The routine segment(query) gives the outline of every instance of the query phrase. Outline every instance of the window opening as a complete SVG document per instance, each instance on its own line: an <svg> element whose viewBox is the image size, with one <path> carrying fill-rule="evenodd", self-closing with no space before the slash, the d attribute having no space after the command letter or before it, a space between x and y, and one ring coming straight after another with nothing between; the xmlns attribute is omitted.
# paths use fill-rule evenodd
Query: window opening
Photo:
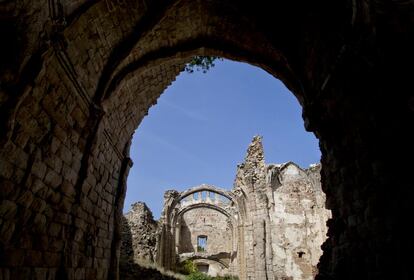
<svg viewBox="0 0 414 280"><path fill-rule="evenodd" d="M207 264L197 264L197 269L199 272L207 274L209 270L209 265Z"/></svg>
<svg viewBox="0 0 414 280"><path fill-rule="evenodd" d="M200 252L205 252L207 247L207 236L201 235L203 236L198 236L197 241L197 251Z"/></svg>

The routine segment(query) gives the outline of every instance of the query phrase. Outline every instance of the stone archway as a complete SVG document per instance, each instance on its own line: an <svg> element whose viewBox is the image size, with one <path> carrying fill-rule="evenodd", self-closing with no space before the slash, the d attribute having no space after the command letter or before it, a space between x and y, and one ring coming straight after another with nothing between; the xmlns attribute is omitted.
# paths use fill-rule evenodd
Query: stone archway
<svg viewBox="0 0 414 280"><path fill-rule="evenodd" d="M119 223L125 191L125 179L132 163L128 156L129 142L134 130L161 93L192 55L217 55L258 65L283 81L302 103L306 129L314 132L319 139L322 153L322 182L333 217L329 224L329 239L325 244L318 279L381 279L393 277L410 279L409 265L403 254L413 245L403 224L412 210L409 165L395 164L402 158L412 159L413 100L410 68L413 63L413 3L378 1L368 3L361 1L298 1L276 3L276 8L265 2L244 4L237 1L70 1L58 0L45 3L29 1L1 3L1 27L5 35L1 59L0 126L1 243L0 266L4 277L14 279L28 279L34 275L40 279L115 279L117 275L117 257L119 253Z"/></svg>
<svg viewBox="0 0 414 280"><path fill-rule="evenodd" d="M159 235L157 245L157 257L156 262L159 266L169 270L176 270L178 265L183 261L189 259L196 259L215 260L215 262L226 264L222 271L214 270L218 267L213 264L213 275L238 274L238 261L234 257L234 252L237 251L238 228L241 223L236 219L241 219L239 212L238 203L233 193L207 184L203 184L184 191L180 193L174 190L167 191L164 196L164 205L161 217L159 221ZM204 246L200 246L199 242L199 238L203 239Z"/></svg>

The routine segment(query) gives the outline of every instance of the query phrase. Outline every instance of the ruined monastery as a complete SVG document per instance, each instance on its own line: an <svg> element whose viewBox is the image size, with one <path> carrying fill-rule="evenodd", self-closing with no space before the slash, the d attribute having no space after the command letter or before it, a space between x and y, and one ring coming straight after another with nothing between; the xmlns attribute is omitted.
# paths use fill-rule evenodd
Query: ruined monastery
<svg viewBox="0 0 414 280"><path fill-rule="evenodd" d="M153 220L151 212L144 203L134 203L130 212L125 215L122 251L121 255L128 256L138 263L143 261L152 262L168 270L176 270L179 265L186 260L192 260L199 271L215 276L233 275L242 280L280 279L307 280L313 279L317 272L316 266L322 253L321 245L325 241L327 230L326 222L330 216L330 212L325 207L325 196L321 189L320 176L320 165L313 165L305 170L291 162L280 164L266 164L260 136L255 137L249 147L244 163L238 165L234 185L231 191L205 184L200 185L181 192L169 190L164 193L164 208L158 223Z"/></svg>
<svg viewBox="0 0 414 280"><path fill-rule="evenodd" d="M128 174L133 163L129 154L132 136L159 97L196 56L220 57L257 66L283 82L300 103L305 129L317 136L321 153L321 166L303 170L291 163L280 166L264 164L260 144L252 145L245 163L239 167L233 192L203 186L194 190L195 198L172 192L167 194L158 247L154 254L157 263L173 269L182 258L199 259L201 269L213 271L214 267L223 267L230 273L237 273L241 279L273 279L279 275L300 275L318 280L413 280L414 234L410 227L414 212L413 162L414 124L414 0L299 0L277 1L199 0L78 0L20 1L2 0L0 6L0 280L119 280L123 209ZM325 237L324 223L316 213L323 211L323 197L319 184L319 167L321 185L326 198L326 207L332 213L322 250L311 242ZM205 228L209 224L220 227L213 235L193 220L202 205L207 206ZM215 193L228 199L227 207L216 204ZM199 192L214 193L200 203ZM226 243L215 256L216 242ZM227 239L215 240L215 233L224 235ZM198 250L198 239L204 251Z"/></svg>

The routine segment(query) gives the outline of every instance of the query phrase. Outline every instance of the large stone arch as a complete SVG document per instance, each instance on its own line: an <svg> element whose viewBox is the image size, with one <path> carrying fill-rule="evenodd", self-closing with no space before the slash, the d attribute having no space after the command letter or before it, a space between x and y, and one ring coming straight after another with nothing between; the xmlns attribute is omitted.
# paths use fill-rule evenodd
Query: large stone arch
<svg viewBox="0 0 414 280"><path fill-rule="evenodd" d="M228 274L237 275L239 258L237 254L239 235L243 234L239 229L243 224L242 217L239 212L238 202L234 194L230 191L224 190L211 185L204 184L179 192L170 190L166 192L163 211L159 222L160 228L160 235L157 244L157 264L163 268L175 270L181 261L188 260L198 260L213 261L217 264L212 263L213 275L222 274ZM198 251L198 240L199 236L206 237L206 251ZM221 272L218 268L222 267Z"/></svg>
<svg viewBox="0 0 414 280"><path fill-rule="evenodd" d="M217 55L258 65L282 80L298 98L302 105L306 129L314 132L319 139L322 153L322 182L333 217L320 266L319 279L381 279L395 277L402 279L410 279L408 260L403 256L413 244L403 224L412 211L410 165L392 164L404 157L412 158L413 99L410 69L413 63L413 2L364 1L294 1L287 3L276 3L276 9L264 1L253 4L230 1L55 1L47 3L32 1L7 1L1 4L1 27L5 32L1 59L0 126L1 244L0 264L3 275L12 279L29 279L34 275L39 278L98 279L116 278L119 240L119 223L125 192L125 182L131 162L128 155L129 141L134 130L158 97L192 55ZM139 93L137 99L131 92Z"/></svg>

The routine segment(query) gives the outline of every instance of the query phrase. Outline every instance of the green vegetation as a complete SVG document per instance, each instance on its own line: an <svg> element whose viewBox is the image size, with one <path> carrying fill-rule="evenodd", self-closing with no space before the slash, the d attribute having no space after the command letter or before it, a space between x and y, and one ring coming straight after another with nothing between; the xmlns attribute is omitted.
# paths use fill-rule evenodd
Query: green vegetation
<svg viewBox="0 0 414 280"><path fill-rule="evenodd" d="M204 74L205 73L211 68L215 66L214 61L219 60L223 60L222 58L214 56L196 56L185 66L185 70L189 73L193 73L196 68L197 72L201 70Z"/></svg>
<svg viewBox="0 0 414 280"><path fill-rule="evenodd" d="M212 277L200 272L196 272L189 274L186 278L186 280L238 280L238 277L234 276L222 276Z"/></svg>
<svg viewBox="0 0 414 280"><path fill-rule="evenodd" d="M160 267L158 267L154 264L149 263L145 262L145 264L140 264L132 262L122 261L120 263L120 279L126 280L139 279L143 279L152 280L156 279L171 280L186 280L186 276L172 272L173 271L167 271Z"/></svg>
<svg viewBox="0 0 414 280"><path fill-rule="evenodd" d="M197 272L197 268L195 264L194 264L192 260L186 260L182 262L181 262L178 267L177 272L182 274L187 275L193 274Z"/></svg>
<svg viewBox="0 0 414 280"><path fill-rule="evenodd" d="M205 251L204 247L200 246L197 246L197 252L204 252Z"/></svg>
<svg viewBox="0 0 414 280"><path fill-rule="evenodd" d="M179 264L179 267L177 268L177 272L186 276L185 280L238 280L238 277L234 276L222 276L212 277L198 271L196 266L192 260L185 260Z"/></svg>
<svg viewBox="0 0 414 280"><path fill-rule="evenodd" d="M187 276L186 280L211 280L212 278L203 273L199 272L194 272L196 273L193 273Z"/></svg>

